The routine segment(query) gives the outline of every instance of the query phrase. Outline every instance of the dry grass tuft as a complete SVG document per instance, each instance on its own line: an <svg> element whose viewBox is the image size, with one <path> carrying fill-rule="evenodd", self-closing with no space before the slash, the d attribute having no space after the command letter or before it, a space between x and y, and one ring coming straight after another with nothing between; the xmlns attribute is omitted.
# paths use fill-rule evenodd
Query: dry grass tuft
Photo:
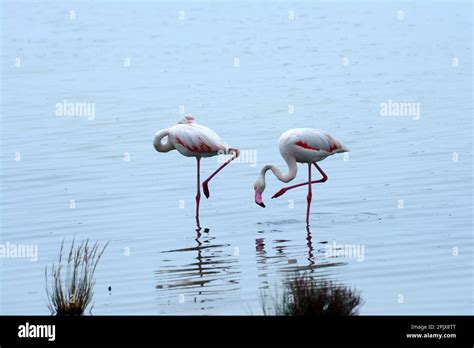
<svg viewBox="0 0 474 348"><path fill-rule="evenodd" d="M282 297L277 300L273 300L273 307L266 306L264 296L262 296L262 308L265 315L296 316L350 316L357 315L359 307L364 303L357 291L344 286L336 285L329 281L316 281L311 276L297 274L294 278L288 280Z"/></svg>
<svg viewBox="0 0 474 348"><path fill-rule="evenodd" d="M59 260L58 264L53 264L50 274L52 279L52 284L49 286L47 266L45 270L46 289L48 300L48 307L52 315L65 316L79 316L83 315L86 309L90 305L93 295L93 290L95 283L94 274L98 263L108 244L108 243L100 250L97 242L90 246L88 239L76 246L73 239L68 255L66 264L64 261L64 240L62 241L59 256Z"/></svg>

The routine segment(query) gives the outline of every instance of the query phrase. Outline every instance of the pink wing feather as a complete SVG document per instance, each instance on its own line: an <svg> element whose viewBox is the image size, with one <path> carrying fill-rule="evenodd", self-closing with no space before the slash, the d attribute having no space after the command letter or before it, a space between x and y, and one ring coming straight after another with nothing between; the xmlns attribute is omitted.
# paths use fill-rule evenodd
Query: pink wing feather
<svg viewBox="0 0 474 348"><path fill-rule="evenodd" d="M303 129L294 136L295 145L310 150L319 152L320 151L324 151L331 154L336 151L339 152L346 151L347 149L342 143L329 134L318 130L312 129Z"/></svg>
<svg viewBox="0 0 474 348"><path fill-rule="evenodd" d="M227 144L212 130L208 128L192 122L193 123L181 123L171 128L170 134L171 140L174 144L176 149L184 155L189 156L194 156L198 155L205 156L210 156L214 155L219 151L226 151L228 148Z"/></svg>

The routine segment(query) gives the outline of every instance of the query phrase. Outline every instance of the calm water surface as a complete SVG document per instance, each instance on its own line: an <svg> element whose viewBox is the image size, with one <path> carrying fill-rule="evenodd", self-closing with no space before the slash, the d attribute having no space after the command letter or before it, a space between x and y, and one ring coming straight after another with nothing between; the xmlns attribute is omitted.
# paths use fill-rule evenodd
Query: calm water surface
<svg viewBox="0 0 474 348"><path fill-rule="evenodd" d="M1 243L37 244L39 260L1 258L0 314L47 314L43 269L56 261L61 241L87 238L110 243L97 272L93 314L261 314L260 293L282 293L282 282L296 270L359 289L365 302L360 314L472 314L472 33L472 6L467 2L384 2L243 2L227 3L80 1L49 3L6 1L1 4L2 40L1 173ZM351 150L348 159L339 154L320 163L330 180L314 187L310 230L305 227L306 189L292 190L276 201L269 198L284 185L268 175L265 210L254 204L252 186L262 165L272 163L285 167L278 150L278 138L283 131L297 126L324 129L343 141ZM195 161L173 152L156 154L151 143L155 131L172 126L182 117L180 106L217 132L233 147L257 152L257 163L238 163L228 166L210 184L211 197L201 203L201 230L194 221ZM420 118L380 116L380 102L420 102ZM55 116L55 105L64 101L96 103L95 118ZM363 258L327 254L328 246L363 246ZM216 158L202 160L203 177L219 166ZM306 167L301 166L296 182L306 180ZM21 58L21 67L15 67L15 58ZM72 21L69 10L76 11Z"/></svg>

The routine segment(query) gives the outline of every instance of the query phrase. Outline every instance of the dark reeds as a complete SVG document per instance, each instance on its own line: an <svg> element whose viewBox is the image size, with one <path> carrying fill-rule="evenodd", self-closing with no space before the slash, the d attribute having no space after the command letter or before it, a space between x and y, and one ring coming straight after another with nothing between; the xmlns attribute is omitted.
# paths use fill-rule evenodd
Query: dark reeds
<svg viewBox="0 0 474 348"><path fill-rule="evenodd" d="M296 274L296 276L286 282L283 296L273 299L273 306L267 306L265 302L264 296L262 296L262 307L265 315L296 316L350 316L357 315L359 307L364 303L357 291L344 286L337 285L329 281L321 280L318 281L307 275Z"/></svg>
<svg viewBox="0 0 474 348"><path fill-rule="evenodd" d="M50 274L52 279L52 284L49 286L47 266L45 270L46 289L48 301L48 307L52 315L65 316L79 316L83 315L86 309L90 305L93 295L93 290L95 283L94 274L98 263L108 244L108 243L100 250L97 242L90 246L88 239L75 246L75 240L73 240L66 260L64 260L64 241L62 241L59 256L59 260L58 264L53 264Z"/></svg>

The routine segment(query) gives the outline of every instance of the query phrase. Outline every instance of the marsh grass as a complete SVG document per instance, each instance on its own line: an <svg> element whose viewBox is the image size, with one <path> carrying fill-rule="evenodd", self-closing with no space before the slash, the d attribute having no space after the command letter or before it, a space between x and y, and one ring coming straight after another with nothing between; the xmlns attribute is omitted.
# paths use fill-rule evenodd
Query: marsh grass
<svg viewBox="0 0 474 348"><path fill-rule="evenodd" d="M337 285L329 281L321 280L315 280L311 277L306 275L297 274L294 278L288 280L285 285L283 295L272 299L272 303L269 306L265 294L261 294L261 298L262 308L264 315L295 316L350 316L357 315L359 307L364 303L358 292L348 287Z"/></svg>
<svg viewBox="0 0 474 348"><path fill-rule="evenodd" d="M50 274L52 281L49 285L47 266L45 269L46 291L48 300L48 307L52 315L65 316L79 316L83 315L86 309L90 305L93 295L93 290L95 283L94 274L98 263L108 244L107 242L101 250L97 242L90 246L88 239L76 246L73 240L66 259L64 256L64 240L62 241L59 256L59 262L52 266Z"/></svg>

